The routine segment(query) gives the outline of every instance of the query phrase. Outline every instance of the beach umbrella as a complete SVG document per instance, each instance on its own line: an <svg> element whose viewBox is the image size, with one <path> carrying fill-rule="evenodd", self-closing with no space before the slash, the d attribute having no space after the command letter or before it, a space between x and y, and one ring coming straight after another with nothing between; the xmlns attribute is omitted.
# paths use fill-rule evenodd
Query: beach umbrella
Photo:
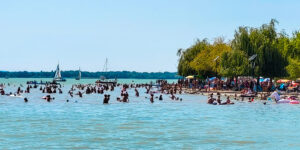
<svg viewBox="0 0 300 150"><path fill-rule="evenodd" d="M283 90L285 87L286 86L282 83L279 87L279 89Z"/></svg>
<svg viewBox="0 0 300 150"><path fill-rule="evenodd" d="M194 76L190 75L191 76L187 76L186 79L194 79Z"/></svg>
<svg viewBox="0 0 300 150"><path fill-rule="evenodd" d="M209 81L212 81L216 79L216 77L213 77L209 78Z"/></svg>
<svg viewBox="0 0 300 150"><path fill-rule="evenodd" d="M291 86L295 87L299 85L300 84L295 82L291 84L293 85Z"/></svg>
<svg viewBox="0 0 300 150"><path fill-rule="evenodd" d="M264 82L265 79L264 78L260 78L259 81L260 82Z"/></svg>
<svg viewBox="0 0 300 150"><path fill-rule="evenodd" d="M276 81L278 82L276 83L286 83L291 81L287 79L281 79Z"/></svg>
<svg viewBox="0 0 300 150"><path fill-rule="evenodd" d="M221 77L221 81L227 81L227 78L223 77Z"/></svg>

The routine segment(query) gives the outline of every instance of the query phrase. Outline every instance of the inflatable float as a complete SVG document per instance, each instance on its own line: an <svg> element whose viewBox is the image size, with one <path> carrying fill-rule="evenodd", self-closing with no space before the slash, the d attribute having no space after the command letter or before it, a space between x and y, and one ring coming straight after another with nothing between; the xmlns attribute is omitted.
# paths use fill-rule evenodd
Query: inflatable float
<svg viewBox="0 0 300 150"><path fill-rule="evenodd" d="M281 99L276 102L278 103L290 103L290 100L286 99Z"/></svg>
<svg viewBox="0 0 300 150"><path fill-rule="evenodd" d="M299 101L295 100L291 100L290 103L291 104L299 104Z"/></svg>
<svg viewBox="0 0 300 150"><path fill-rule="evenodd" d="M16 94L13 94L9 95L10 97L23 98L23 96Z"/></svg>

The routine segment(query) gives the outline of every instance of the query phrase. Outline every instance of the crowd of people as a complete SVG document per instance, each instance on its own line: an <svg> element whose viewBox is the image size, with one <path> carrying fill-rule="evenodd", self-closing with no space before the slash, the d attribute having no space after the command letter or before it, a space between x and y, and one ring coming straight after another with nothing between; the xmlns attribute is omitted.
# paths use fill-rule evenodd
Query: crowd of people
<svg viewBox="0 0 300 150"><path fill-rule="evenodd" d="M86 95L93 94L99 94L104 95L103 104L108 104L111 98L110 92L114 92L116 88L120 88L120 96L116 97L116 101L120 102L124 102L128 103L130 98L128 91L128 89L133 89L135 93L134 97L140 97L140 89L144 89L146 95L150 95L145 97L147 99L152 103L154 103L154 100L157 99L161 101L163 100L163 95L168 95L171 100L178 100L182 101L182 98L179 98L177 95L182 93L182 87L177 84L170 84L165 80L157 80L155 85L154 83L146 84L115 84L117 85L111 84L73 84L69 90L65 90L69 98L65 100L70 103L70 99L74 97L82 98ZM65 88L60 84L55 84L51 83L43 84L34 84L28 83L25 87L21 84L17 87L15 92L6 92L4 87L10 87L10 84L0 84L0 95L6 96L21 97L23 93L31 93L33 89L39 89L40 93L44 93L46 95L41 98L49 102L55 100L54 94L64 94L62 88ZM24 97L24 103L29 101L28 97ZM35 93L38 90L34 90Z"/></svg>
<svg viewBox="0 0 300 150"><path fill-rule="evenodd" d="M240 91L242 95L243 94L257 94L257 92L272 92L276 90L278 90L284 92L300 92L300 81L297 82L295 81L286 80L284 83L272 81L268 78L264 79L260 79L259 83L257 80L250 77L242 77L229 79L227 78L220 78L212 77L214 78L209 78L205 80L197 79L196 78L190 79L179 79L178 81L182 86L182 87L194 90L198 90L207 92L214 91L227 91L225 90L234 91Z"/></svg>
<svg viewBox="0 0 300 150"><path fill-rule="evenodd" d="M209 78L205 80L200 80L195 78L185 79L179 79L178 82L181 88L189 89L190 93L208 93L208 97L207 102L209 104L218 105L222 105L235 104L229 99L234 98L235 101L241 100L248 99L248 102L252 102L260 97L260 100L264 100L273 99L276 103L291 102L294 104L299 104L299 93L297 94L300 90L300 86L299 81L282 80L278 80L277 82L272 82L269 78L263 79L261 77L258 83L257 80L250 77L242 77L233 79L229 79L219 78L213 77L215 78ZM226 98L226 102L222 102L220 97L222 92ZM213 93L217 93L217 98L213 98ZM287 89L292 89L291 91L287 91ZM267 104L264 101L263 104ZM292 91L293 93L289 93Z"/></svg>
<svg viewBox="0 0 300 150"><path fill-rule="evenodd" d="M120 95L116 97L116 101L126 103L130 102L130 97L128 90L131 89L133 90L135 94L131 96L140 97L140 91L145 91L146 96L144 98L149 99L150 103L154 103L155 99L163 100L164 95L168 95L169 99L177 101L182 101L182 98L178 97L183 93L185 93L187 89L196 89L202 92L209 92L207 103L215 105L230 105L234 104L231 100L230 96L225 94L224 96L225 102L222 102L220 92L226 90L237 91L233 97L235 101L239 100L244 101L244 98L249 98L248 102L253 102L257 94L258 89L262 87L267 88L268 91L274 91L273 88L276 89L275 85L271 82L261 82L258 86L254 80L246 80L242 79L238 80L226 80L226 81L216 78L212 80L199 80L195 79L191 80L183 79L179 79L177 83L168 83L167 80L158 80L154 83L144 84L137 84L133 83L129 84L76 84L72 85L70 89L66 91L69 98L65 100L68 102L74 97L82 98L86 95L93 94L99 94L104 95L103 104L108 104L111 99L111 93L109 92L114 92L116 87L120 89ZM9 87L11 84L0 84L0 95L17 97L21 97L23 93L30 93L33 91L30 89L39 89L40 92L46 94L41 98L49 102L56 99L52 94L63 94L62 88L65 88L60 84L49 83L43 84L30 84L30 83L24 86L22 84L17 87L15 92L5 92L5 87ZM270 92L261 96L262 100L267 100L267 97L271 96ZM215 99L213 96L214 90L218 96ZM29 99L25 97L23 101L28 103ZM240 93L238 99L237 95L238 91ZM276 97L278 102L278 96L274 96ZM117 94L113 93L114 97Z"/></svg>

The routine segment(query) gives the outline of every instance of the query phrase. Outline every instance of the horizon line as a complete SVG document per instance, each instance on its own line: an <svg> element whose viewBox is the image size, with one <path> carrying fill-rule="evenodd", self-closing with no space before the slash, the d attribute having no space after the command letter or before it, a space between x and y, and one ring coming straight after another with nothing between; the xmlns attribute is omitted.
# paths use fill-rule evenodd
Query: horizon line
<svg viewBox="0 0 300 150"><path fill-rule="evenodd" d="M139 71L130 71L124 70L122 71L106 71L109 72L129 72L144 73L179 73L176 71L172 72L168 71L162 71L152 72L154 71L150 72L144 71L145 72ZM14 71L0 70L0 72L55 72L55 70L46 71L42 70L38 71L28 71L24 70ZM81 72L91 72L95 73L100 72L105 72L103 71L85 71L81 70ZM77 70L61 70L62 72L67 71L79 71Z"/></svg>

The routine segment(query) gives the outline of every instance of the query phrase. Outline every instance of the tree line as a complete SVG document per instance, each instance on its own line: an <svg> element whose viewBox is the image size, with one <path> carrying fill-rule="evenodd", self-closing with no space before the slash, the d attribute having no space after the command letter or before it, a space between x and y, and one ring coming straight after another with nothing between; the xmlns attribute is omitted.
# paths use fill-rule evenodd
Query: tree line
<svg viewBox="0 0 300 150"><path fill-rule="evenodd" d="M178 70L178 74L182 76L193 75L197 75L201 78L205 78L213 76L224 77L251 76L257 77L264 76L262 77L276 78L287 77L285 78L295 79L300 77L300 32L296 31L290 36L283 31L277 33L276 26L279 23L273 18L268 24L264 24L259 27L251 27L241 26L235 31L234 38L228 42L224 42L224 38L216 38L212 44L206 39L198 40L190 47L186 49L180 49L176 52L179 57Z"/></svg>
<svg viewBox="0 0 300 150"><path fill-rule="evenodd" d="M100 72L92 72L82 71L81 74L82 78L92 78L97 79L101 77L99 76L104 76L111 79L116 78L125 78L144 79L178 79L179 77L176 72L145 72L125 71L120 71ZM45 72L44 71L38 72L30 72L26 71L10 72L9 72L4 71L0 72L0 78L53 78L55 74L55 71ZM78 77L78 71L62 71L61 73L63 78L74 78Z"/></svg>

